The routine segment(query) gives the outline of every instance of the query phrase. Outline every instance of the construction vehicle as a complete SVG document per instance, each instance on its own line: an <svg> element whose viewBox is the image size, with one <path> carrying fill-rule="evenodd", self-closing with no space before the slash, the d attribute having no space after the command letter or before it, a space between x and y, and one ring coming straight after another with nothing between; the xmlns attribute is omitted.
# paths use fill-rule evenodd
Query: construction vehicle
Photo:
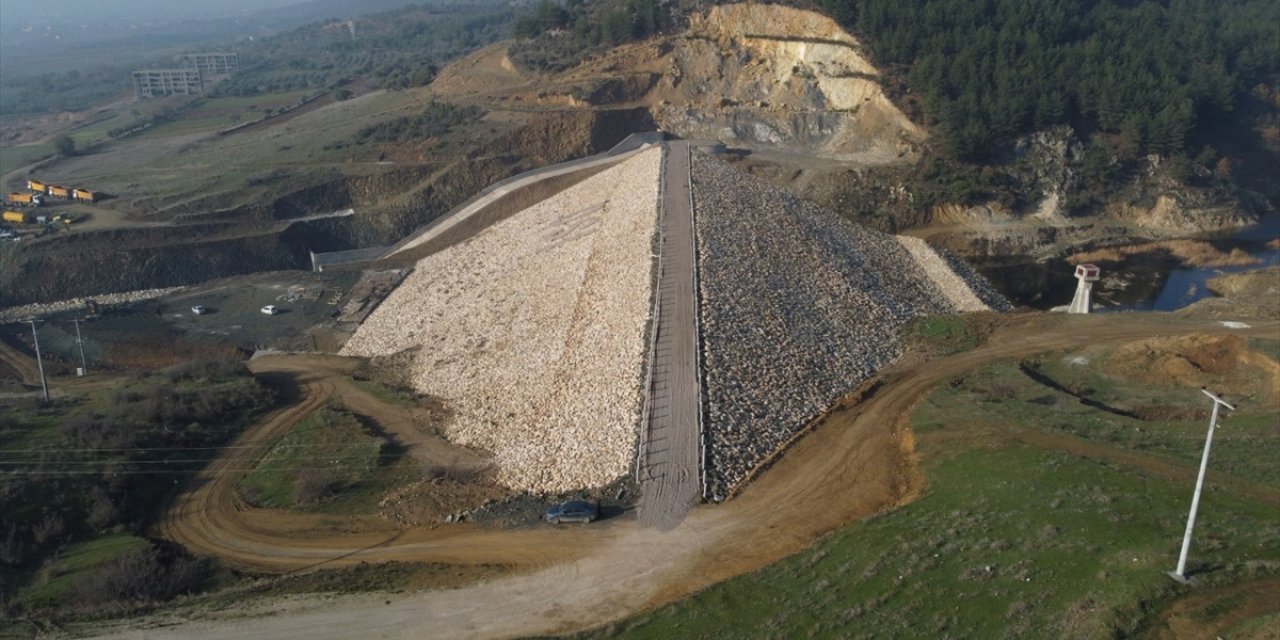
<svg viewBox="0 0 1280 640"><path fill-rule="evenodd" d="M92 203L96 201L99 197L99 193L85 189L76 188L72 192L72 198L78 201Z"/></svg>
<svg viewBox="0 0 1280 640"><path fill-rule="evenodd" d="M19 224L26 224L29 220L29 213L10 210L4 210L2 216L4 222Z"/></svg>
<svg viewBox="0 0 1280 640"><path fill-rule="evenodd" d="M56 185L48 185L46 193L50 197L62 199L70 199L71 195L69 194L72 192L68 188Z"/></svg>
<svg viewBox="0 0 1280 640"><path fill-rule="evenodd" d="M61 223L65 225L72 225L78 218L73 214L65 212L60 212L52 218L52 222L57 223Z"/></svg>
<svg viewBox="0 0 1280 640"><path fill-rule="evenodd" d="M8 199L10 203L31 206L41 206L44 202L44 196L39 194L32 194L26 193L14 192L9 194Z"/></svg>
<svg viewBox="0 0 1280 640"><path fill-rule="evenodd" d="M27 188L34 192L41 193L45 193L47 186L43 183L33 179L29 179L27 182Z"/></svg>

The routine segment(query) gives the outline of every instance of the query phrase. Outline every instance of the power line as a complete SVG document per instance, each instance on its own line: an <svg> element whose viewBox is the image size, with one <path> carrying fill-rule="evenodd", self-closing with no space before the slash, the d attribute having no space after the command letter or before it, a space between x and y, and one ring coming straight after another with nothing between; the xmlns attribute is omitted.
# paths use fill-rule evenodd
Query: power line
<svg viewBox="0 0 1280 640"><path fill-rule="evenodd" d="M76 465L80 466L93 465L196 465L203 462L261 462L263 458L191 458L191 460L62 460L58 461L40 460L20 460L14 461L0 460L0 466L69 466ZM348 456L300 456L290 460L356 460L358 454L348 454ZM404 453L393 453L379 458L404 457Z"/></svg>
<svg viewBox="0 0 1280 640"><path fill-rule="evenodd" d="M113 475L179 475L203 473L215 475L220 475L232 473L249 473L260 470L255 468L252 469L218 469L214 470L192 469L180 469L117 470L66 470L0 471L0 480L8 478L28 476L46 476L61 477L108 474ZM275 472L317 471L344 470L369 470L364 466L339 466L329 465L320 467L273 468L268 470Z"/></svg>
<svg viewBox="0 0 1280 640"><path fill-rule="evenodd" d="M146 460L112 460L108 459L90 460L26 460L8 461L0 460L0 466L7 465L26 465L30 466L41 465L87 465L138 464L142 465L155 464L184 464L205 463L217 461L236 462L260 462L263 458L199 458L197 459ZM290 458L294 460L325 460L354 458L359 454L333 454L335 455L303 456ZM396 457L401 457L406 454L397 453L389 455Z"/></svg>
<svg viewBox="0 0 1280 640"><path fill-rule="evenodd" d="M127 452L170 451L204 451L227 450L258 449L263 448L270 450L311 447L343 447L366 446L362 443L337 443L333 444L315 443L306 443L271 446L263 444L214 446L206 447L144 447L122 448L89 448L69 449L60 447L39 449L0 449L0 453L42 453L46 452L67 453L104 453Z"/></svg>

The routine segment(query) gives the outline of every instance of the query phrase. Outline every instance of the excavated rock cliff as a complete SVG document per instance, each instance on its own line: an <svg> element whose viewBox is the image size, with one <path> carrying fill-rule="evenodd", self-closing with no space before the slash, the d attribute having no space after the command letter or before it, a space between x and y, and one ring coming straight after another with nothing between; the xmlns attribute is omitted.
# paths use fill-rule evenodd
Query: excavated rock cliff
<svg viewBox="0 0 1280 640"><path fill-rule="evenodd" d="M888 100L878 80L878 71L864 58L859 42L829 18L813 12L775 5L736 4L713 7L706 13L692 16L688 31L674 42L668 68L652 93L661 100L654 107L655 119L663 128L685 138L718 140L731 146L781 148L790 153L881 164L913 155L925 134Z"/></svg>

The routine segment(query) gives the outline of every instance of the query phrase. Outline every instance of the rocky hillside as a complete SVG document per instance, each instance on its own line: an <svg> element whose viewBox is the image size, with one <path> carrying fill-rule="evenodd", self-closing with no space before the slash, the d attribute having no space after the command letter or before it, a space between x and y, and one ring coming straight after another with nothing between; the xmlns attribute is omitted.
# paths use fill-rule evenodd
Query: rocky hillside
<svg viewBox="0 0 1280 640"><path fill-rule="evenodd" d="M449 99L510 108L571 110L629 106L649 108L657 126L682 138L723 142L730 146L776 151L864 164L884 164L912 158L926 134L886 98L876 70L864 56L858 40L820 13L775 5L737 4L716 7L690 15L687 30L608 50L560 73L545 73L519 68L507 54L508 44L494 45L443 69L432 88Z"/></svg>
<svg viewBox="0 0 1280 640"><path fill-rule="evenodd" d="M721 5L689 13L686 27L655 38L606 50L562 71L540 72L514 63L504 42L443 70L434 86L442 95L495 108L555 110L559 117L582 110L628 107L648 109L656 126L683 138L720 142L736 150L742 167L846 217L887 232L918 229L931 239L967 255L1011 253L1049 255L1087 244L1121 241L1131 236L1158 237L1184 236L1247 225L1268 208L1266 202L1235 188L1226 164L1161 155L1148 156L1127 176L1122 170L1124 163L1066 125L1022 136L992 166L966 165L939 158L939 141L889 99L887 83L899 99L910 100L916 117L924 119L919 100L895 80L888 79L871 63L867 47L838 23L817 12L776 5L747 3Z"/></svg>
<svg viewBox="0 0 1280 640"><path fill-rule="evenodd" d="M886 96L878 80L879 72L867 60L858 41L828 18L816 13L777 5L735 4L714 7L704 14L693 15L687 32L675 40L668 69L653 91L661 100L654 106L655 118L666 130L691 139L717 140L733 146L781 149L790 153L877 164L912 156L925 135Z"/></svg>

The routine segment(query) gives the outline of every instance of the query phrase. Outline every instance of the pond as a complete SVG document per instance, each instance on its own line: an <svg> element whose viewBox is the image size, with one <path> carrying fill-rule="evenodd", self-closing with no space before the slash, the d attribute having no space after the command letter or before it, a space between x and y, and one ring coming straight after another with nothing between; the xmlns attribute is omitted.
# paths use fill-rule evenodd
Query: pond
<svg viewBox="0 0 1280 640"><path fill-rule="evenodd" d="M1119 261L1098 261L1103 277L1094 287L1094 303L1101 307L1100 311L1141 310L1172 311L1214 295L1207 288L1207 281L1222 274L1255 270L1280 264L1280 247L1267 247L1268 242L1280 237L1280 215L1266 216L1259 224L1225 236L1201 238L1224 252L1239 248L1261 262L1252 265L1219 267L1191 267L1165 250L1128 256ZM986 277L1014 304L1044 310L1070 303L1076 288L1073 265L1062 258L1039 262L1027 257L1015 256L974 263L975 268Z"/></svg>

